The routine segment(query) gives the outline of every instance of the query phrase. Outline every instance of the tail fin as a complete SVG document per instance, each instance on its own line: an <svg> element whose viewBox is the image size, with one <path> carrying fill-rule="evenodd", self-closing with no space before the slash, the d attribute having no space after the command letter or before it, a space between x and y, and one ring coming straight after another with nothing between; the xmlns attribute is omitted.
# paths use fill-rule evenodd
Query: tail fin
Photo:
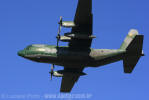
<svg viewBox="0 0 149 100"><path fill-rule="evenodd" d="M143 42L143 37L144 37L143 35L139 35L137 30L133 29L128 33L128 34L120 48L121 49L126 50L126 53L123 59L124 72L127 73L131 73L136 65L140 57L144 55L142 50Z"/></svg>

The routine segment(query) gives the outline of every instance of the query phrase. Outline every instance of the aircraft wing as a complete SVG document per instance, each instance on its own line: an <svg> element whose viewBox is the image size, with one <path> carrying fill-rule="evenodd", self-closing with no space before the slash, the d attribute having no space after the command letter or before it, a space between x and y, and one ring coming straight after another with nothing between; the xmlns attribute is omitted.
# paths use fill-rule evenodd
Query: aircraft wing
<svg viewBox="0 0 149 100"><path fill-rule="evenodd" d="M92 13L92 0L78 0L78 3L76 12L74 20L75 26L76 27L72 27L71 33L73 33L77 35L78 34L82 36L83 35L84 37L89 36L93 35L92 34L92 19L93 21L92 16L93 16ZM77 47L78 49L78 47L82 48L80 47L85 48L90 48L92 40L93 39L79 39L73 38L75 39L71 39L73 40L69 42L69 47L72 48L70 47L74 48Z"/></svg>
<svg viewBox="0 0 149 100"><path fill-rule="evenodd" d="M77 72L81 73L82 72L84 68L68 68L64 67L64 71L67 71L72 73L73 74L68 73L70 74L64 74L62 78L62 80L60 92L70 92L74 85L78 80L81 75L82 74L78 75L80 74L75 74L76 72L79 73Z"/></svg>

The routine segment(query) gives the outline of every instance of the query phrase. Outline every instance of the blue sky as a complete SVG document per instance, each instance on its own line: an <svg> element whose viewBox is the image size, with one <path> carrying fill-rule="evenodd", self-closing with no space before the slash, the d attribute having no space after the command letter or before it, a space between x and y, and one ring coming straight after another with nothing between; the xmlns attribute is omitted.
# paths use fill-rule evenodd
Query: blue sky
<svg viewBox="0 0 149 100"><path fill-rule="evenodd" d="M33 62L22 58L17 55L17 51L22 49L31 44L43 44L56 45L56 37L55 39L57 33L59 16L63 16L64 20L69 21L73 20L77 4L77 0L11 0L0 0L0 44L1 56L0 67L0 99L3 100L2 96L6 96L3 98L6 100L15 95L32 95L32 96L27 99L32 100L40 99L33 97L33 95L37 95L43 96L46 94L59 94L59 91L61 82L61 78L54 78L50 82L50 77L48 72L50 71L50 65ZM93 40L92 48L100 48L115 49L119 48L124 39L128 32L131 28L138 29L140 33L145 36L143 49L146 56L142 57L138 63L132 74L124 74L122 61L103 66L99 68L87 68L83 71L89 74L81 77L72 90L71 94L89 94L92 96L87 99L96 100L138 100L149 100L149 77L149 69L148 64L149 56L148 58L149 48L148 44L149 42L149 12L149 0L111 0L93 0L93 12L94 16L93 27L93 32L97 38ZM67 32L70 30L63 28L62 32ZM62 67L56 66L56 69L62 69ZM60 43L61 45L65 45L64 43ZM55 100L59 100L57 97ZM73 99L67 99L70 100L75 100Z"/></svg>

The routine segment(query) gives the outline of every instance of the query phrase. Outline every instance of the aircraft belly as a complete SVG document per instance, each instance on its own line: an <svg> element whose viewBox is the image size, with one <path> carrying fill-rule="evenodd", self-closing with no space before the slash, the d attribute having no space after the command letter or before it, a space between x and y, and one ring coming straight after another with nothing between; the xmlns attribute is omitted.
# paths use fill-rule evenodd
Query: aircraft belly
<svg viewBox="0 0 149 100"><path fill-rule="evenodd" d="M123 59L123 54L118 54L120 55L117 55L109 57L103 59L97 60L93 60L95 61L90 62L89 66L97 67L100 66L112 63Z"/></svg>
<svg viewBox="0 0 149 100"><path fill-rule="evenodd" d="M60 65L63 66L77 66L84 65L84 67L89 58L89 56L85 55L87 56L81 55L77 55L67 54L69 55L64 55L58 56L57 60L58 59L60 59Z"/></svg>
<svg viewBox="0 0 149 100"><path fill-rule="evenodd" d="M33 61L43 63L51 63L56 65L65 66L63 65L68 66L74 66L83 65L88 61L89 57L86 55L77 54L75 53L76 54L70 53L66 53L64 54L59 54L55 56L51 55L31 55L24 57L26 58Z"/></svg>
<svg viewBox="0 0 149 100"><path fill-rule="evenodd" d="M57 57L52 56L48 55L27 55L29 56L24 57L28 59L36 62L47 63L57 62Z"/></svg>
<svg viewBox="0 0 149 100"><path fill-rule="evenodd" d="M121 60L123 58L125 51L121 50L117 50L105 49L97 49L93 50L90 54L91 58L92 58L89 64L87 65L90 66L96 67L100 66L115 62Z"/></svg>

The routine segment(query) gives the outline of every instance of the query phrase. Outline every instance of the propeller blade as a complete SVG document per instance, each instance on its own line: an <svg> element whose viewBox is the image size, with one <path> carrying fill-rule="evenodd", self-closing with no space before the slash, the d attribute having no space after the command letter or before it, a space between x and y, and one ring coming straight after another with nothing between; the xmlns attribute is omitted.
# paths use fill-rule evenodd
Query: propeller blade
<svg viewBox="0 0 149 100"><path fill-rule="evenodd" d="M54 70L54 64L52 64L51 69L51 73L50 71L51 75L51 81L52 79L52 78Z"/></svg>
<svg viewBox="0 0 149 100"><path fill-rule="evenodd" d="M60 16L60 20L59 23L62 27L62 16Z"/></svg>
<svg viewBox="0 0 149 100"><path fill-rule="evenodd" d="M59 35L61 31L61 26L59 24L58 33Z"/></svg>
<svg viewBox="0 0 149 100"><path fill-rule="evenodd" d="M57 39L57 47L59 46L58 43L59 45L60 35L62 24L62 16L60 16L59 26L58 30Z"/></svg>
<svg viewBox="0 0 149 100"><path fill-rule="evenodd" d="M59 45L59 39L57 37L57 48Z"/></svg>
<svg viewBox="0 0 149 100"><path fill-rule="evenodd" d="M51 74L51 81L52 79L52 72Z"/></svg>
<svg viewBox="0 0 149 100"><path fill-rule="evenodd" d="M53 72L54 68L54 64L52 64L51 68L51 72Z"/></svg>
<svg viewBox="0 0 149 100"><path fill-rule="evenodd" d="M60 16L59 26L58 33L59 35L61 31L62 21L62 16Z"/></svg>

